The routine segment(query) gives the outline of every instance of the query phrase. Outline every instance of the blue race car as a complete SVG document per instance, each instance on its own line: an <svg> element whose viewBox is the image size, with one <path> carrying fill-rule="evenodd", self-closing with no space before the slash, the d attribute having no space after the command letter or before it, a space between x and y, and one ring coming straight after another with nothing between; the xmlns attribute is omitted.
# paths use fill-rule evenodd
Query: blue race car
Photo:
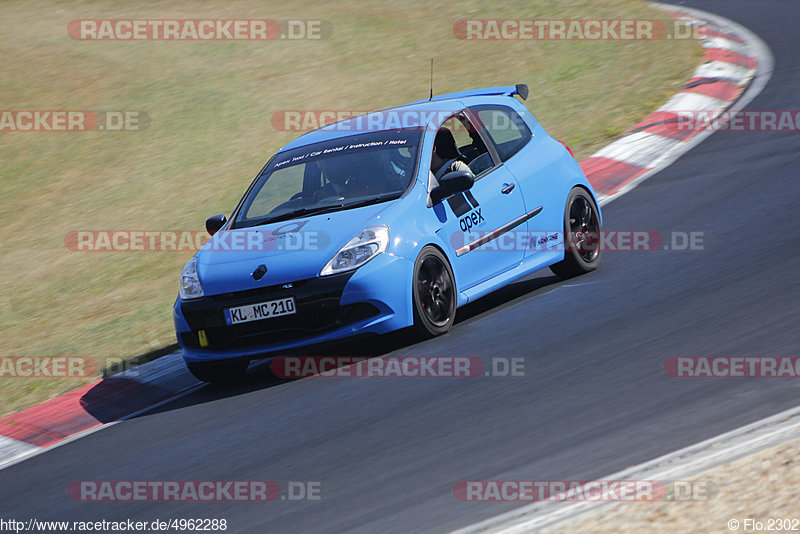
<svg viewBox="0 0 800 534"><path fill-rule="evenodd" d="M245 372L248 362L280 351L365 333L385 333L410 326L425 337L443 334L453 326L457 308L546 266L559 276L570 277L596 269L601 255L599 236L602 220L594 192L567 146L550 137L516 96L527 99L528 87L522 84L441 95L404 106L353 117L302 135L274 155L259 173L229 219L220 214L205 221L211 237L183 268L173 314L177 337L189 370L203 381L228 380Z"/></svg>

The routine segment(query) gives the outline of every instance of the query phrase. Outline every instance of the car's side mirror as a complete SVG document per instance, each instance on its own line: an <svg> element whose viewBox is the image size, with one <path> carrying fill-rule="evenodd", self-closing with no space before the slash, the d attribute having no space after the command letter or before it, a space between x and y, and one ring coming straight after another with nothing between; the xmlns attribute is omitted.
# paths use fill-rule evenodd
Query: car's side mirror
<svg viewBox="0 0 800 534"><path fill-rule="evenodd" d="M207 219L205 223L206 229L208 233L212 236L220 230L224 225L227 221L225 214L218 214Z"/></svg>
<svg viewBox="0 0 800 534"><path fill-rule="evenodd" d="M445 173L439 180L439 185L430 192L431 201L434 205L451 195L469 190L474 185L474 175L469 170L462 170Z"/></svg>

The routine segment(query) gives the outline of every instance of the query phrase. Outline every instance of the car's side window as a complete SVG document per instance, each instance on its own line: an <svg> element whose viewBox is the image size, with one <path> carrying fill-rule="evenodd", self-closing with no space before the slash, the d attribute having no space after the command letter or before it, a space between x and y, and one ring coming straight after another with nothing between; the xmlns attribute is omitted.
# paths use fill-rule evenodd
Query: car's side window
<svg viewBox="0 0 800 534"><path fill-rule="evenodd" d="M477 106L470 109L479 119L495 146L498 154L502 161L506 161L515 154L531 140L532 133L521 117L512 109L506 106Z"/></svg>
<svg viewBox="0 0 800 534"><path fill-rule="evenodd" d="M455 142L459 159L465 163L477 178L495 165L490 154L483 140L478 131L469 119L464 113L458 113L445 121L440 128L440 130L444 128L451 132Z"/></svg>

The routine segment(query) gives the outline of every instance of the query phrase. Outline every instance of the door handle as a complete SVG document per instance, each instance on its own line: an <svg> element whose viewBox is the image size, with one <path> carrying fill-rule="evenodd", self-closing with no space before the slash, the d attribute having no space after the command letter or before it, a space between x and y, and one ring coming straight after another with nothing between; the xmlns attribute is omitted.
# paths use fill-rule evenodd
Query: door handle
<svg viewBox="0 0 800 534"><path fill-rule="evenodd" d="M515 184L511 183L513 184L503 184L503 189L501 190L502 194L508 194L515 188Z"/></svg>

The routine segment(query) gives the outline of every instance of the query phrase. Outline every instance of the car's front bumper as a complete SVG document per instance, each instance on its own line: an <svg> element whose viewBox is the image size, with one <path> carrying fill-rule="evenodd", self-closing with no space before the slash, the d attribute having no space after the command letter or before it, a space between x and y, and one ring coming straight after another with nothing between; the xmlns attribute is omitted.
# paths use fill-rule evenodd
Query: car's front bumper
<svg viewBox="0 0 800 534"><path fill-rule="evenodd" d="M384 333L411 325L413 321L411 298L411 280L413 276L413 263L403 258L381 253L359 269L343 274L314 278L233 293L209 296L186 301L177 299L173 310L176 334L186 360L198 362L247 357L255 358L279 351L343 338L364 333ZM277 299L291 296L295 298L296 314L289 315L234 325L225 324L223 309ZM208 346L201 346L200 334L202 330Z"/></svg>

